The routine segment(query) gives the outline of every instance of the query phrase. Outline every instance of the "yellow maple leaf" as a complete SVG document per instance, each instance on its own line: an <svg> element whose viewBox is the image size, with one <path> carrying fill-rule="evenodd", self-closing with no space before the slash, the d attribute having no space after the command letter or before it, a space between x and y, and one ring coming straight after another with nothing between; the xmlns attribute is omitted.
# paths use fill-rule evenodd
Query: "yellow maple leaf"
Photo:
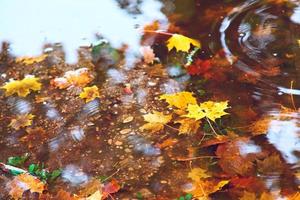
<svg viewBox="0 0 300 200"><path fill-rule="evenodd" d="M160 96L160 100L164 100L170 105L168 106L173 106L181 110L185 110L189 104L197 104L196 98L194 96L193 98L193 93L185 91L181 92L179 92L171 94L164 94Z"/></svg>
<svg viewBox="0 0 300 200"><path fill-rule="evenodd" d="M179 34L173 34L167 41L167 47L170 52L173 48L175 48L177 52L178 51L188 52L190 48L191 44L195 46L196 47L200 48L201 46L200 42L196 40L190 38Z"/></svg>
<svg viewBox="0 0 300 200"><path fill-rule="evenodd" d="M29 94L30 94L30 90L35 91L37 91L41 89L41 83L39 82L39 78L37 78L33 76L26 76L24 79L20 80L13 80L8 82L3 86L1 88L6 90L5 93L6 96L12 96L15 92L18 96L25 97Z"/></svg>
<svg viewBox="0 0 300 200"><path fill-rule="evenodd" d="M189 134L196 133L198 129L200 126L200 122L195 120L196 119L185 118L181 118L183 119L176 120L175 123L180 123L179 130L179 134Z"/></svg>
<svg viewBox="0 0 300 200"><path fill-rule="evenodd" d="M34 57L20 57L16 59L16 62L21 62L27 65L34 64L32 63L37 63L41 62L47 58L47 55L45 54L42 55Z"/></svg>
<svg viewBox="0 0 300 200"><path fill-rule="evenodd" d="M34 115L30 114L25 114L23 115L19 115L14 119L12 119L9 125L11 127L16 130L20 130L18 129L29 126L32 124L32 120L34 117Z"/></svg>
<svg viewBox="0 0 300 200"><path fill-rule="evenodd" d="M184 116L198 120L202 119L202 118L206 117L211 120L214 121L217 119L222 117L223 116L229 114L224 111L224 110L228 108L228 101L216 102L210 101L206 101L208 102L204 102L199 105L197 104L193 105L189 104L187 110L188 110L188 114Z"/></svg>
<svg viewBox="0 0 300 200"><path fill-rule="evenodd" d="M211 177L210 173L208 173L205 169L199 168L194 168L188 173L188 177L192 179L192 180L196 182L201 180L202 179L208 178Z"/></svg>
<svg viewBox="0 0 300 200"><path fill-rule="evenodd" d="M25 173L17 176L11 181L8 184L9 191L9 195L14 199L21 199L24 192L28 190L33 193L34 192L36 192L42 194L45 188L45 184L35 177L29 174Z"/></svg>
<svg viewBox="0 0 300 200"><path fill-rule="evenodd" d="M98 87L94 85L95 86L89 87L87 87L83 88L83 92L80 93L79 97L83 99L85 99L86 102L89 102L95 99L95 98L99 98L100 96Z"/></svg>
<svg viewBox="0 0 300 200"><path fill-rule="evenodd" d="M217 181L219 182L214 181L204 180L199 180L201 181L194 182L193 184L194 188L190 191L186 191L193 195L193 197L199 200L208 199L210 199L209 196L210 195L220 190L226 185L230 182L227 180Z"/></svg>
<svg viewBox="0 0 300 200"><path fill-rule="evenodd" d="M154 113L149 113L145 115L143 115L144 119L147 123L140 127L140 130L148 130L153 133L156 132L157 132L163 129L165 124L166 124L171 121L172 117L172 115L165 115L161 112L155 111L152 112Z"/></svg>

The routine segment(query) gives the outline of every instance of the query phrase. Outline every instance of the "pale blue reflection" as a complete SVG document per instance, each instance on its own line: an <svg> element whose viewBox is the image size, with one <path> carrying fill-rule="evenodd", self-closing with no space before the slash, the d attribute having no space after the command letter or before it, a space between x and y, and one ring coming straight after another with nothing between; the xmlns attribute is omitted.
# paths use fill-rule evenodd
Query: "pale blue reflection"
<svg viewBox="0 0 300 200"><path fill-rule="evenodd" d="M140 9L142 14L138 15L129 15L126 11L119 8L117 1L111 0L12 0L0 0L0 42L7 41L12 42L11 49L16 56L31 56L40 54L44 43L62 43L66 54L66 58L68 62L75 62L77 59L76 49L80 46L86 46L95 41L95 34L99 33L109 40L114 47L119 47L123 44L128 44L133 52L138 52L140 42L141 34L136 25L142 26L155 20L163 21L167 25L167 18L161 12L162 3L157 0L148 0L141 3Z"/></svg>

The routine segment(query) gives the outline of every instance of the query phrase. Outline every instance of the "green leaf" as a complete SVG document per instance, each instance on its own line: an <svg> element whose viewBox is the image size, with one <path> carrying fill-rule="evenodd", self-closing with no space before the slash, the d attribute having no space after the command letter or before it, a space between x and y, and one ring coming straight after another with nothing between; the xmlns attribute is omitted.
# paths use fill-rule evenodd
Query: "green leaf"
<svg viewBox="0 0 300 200"><path fill-rule="evenodd" d="M142 196L141 192L137 192L136 194L136 198L139 200L143 200L143 196Z"/></svg>
<svg viewBox="0 0 300 200"><path fill-rule="evenodd" d="M24 163L29 157L29 153L24 154L23 156L9 157L7 163L9 165L15 166L18 167L24 164Z"/></svg>
<svg viewBox="0 0 300 200"><path fill-rule="evenodd" d="M186 200L191 200L193 198L192 194L186 194L185 199Z"/></svg>
<svg viewBox="0 0 300 200"><path fill-rule="evenodd" d="M35 175L36 172L39 168L39 166L35 164L31 164L28 168L29 173L33 175Z"/></svg>
<svg viewBox="0 0 300 200"><path fill-rule="evenodd" d="M182 196L178 199L180 200L184 200L186 199Z"/></svg>
<svg viewBox="0 0 300 200"><path fill-rule="evenodd" d="M60 176L62 171L61 169L59 169L52 171L52 172L50 176L50 180L48 181L52 182Z"/></svg>

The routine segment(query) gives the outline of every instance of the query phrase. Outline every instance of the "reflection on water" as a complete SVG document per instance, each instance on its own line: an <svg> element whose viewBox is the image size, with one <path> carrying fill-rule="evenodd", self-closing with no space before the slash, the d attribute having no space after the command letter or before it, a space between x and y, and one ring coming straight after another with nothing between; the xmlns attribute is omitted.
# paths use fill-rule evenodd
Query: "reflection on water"
<svg viewBox="0 0 300 200"><path fill-rule="evenodd" d="M1 162L11 156L31 152L30 162L43 162L47 168L62 168L62 176L49 191L55 194L60 189L66 190L71 187L77 193L85 183L103 176L122 182L122 191L116 195L118 199L134 199L137 192L142 194L144 199L174 199L200 185L206 183L206 191L214 199L240 199L245 192L253 193L256 200L265 192L277 199L283 199L299 189L299 153L300 149L299 104L300 87L299 76L300 52L299 48L300 28L299 6L297 1L249 0L245 1L230 1L136 0L88 0L21 1L13 0L0 0L0 42L8 41L10 45L9 53L3 48L0 58L3 73L0 77L1 86L10 79L21 80L26 74L33 74L40 78L42 89L23 98L15 96L5 97L4 92L0 92L0 129L3 133L0 137ZM186 113L158 99L161 94L172 94L181 91L191 91L199 103L209 100L216 101L229 100L230 109L224 120L201 121L200 128L188 121L180 122ZM201 40L203 48L193 56L196 73L190 73L186 53L167 50L165 43L169 36L159 33L142 33L145 24L151 23L150 30L163 29L172 33L179 33ZM141 126L145 124L144 115L155 110L178 118L164 125L157 121L149 125L163 129L153 133L142 131ZM16 116L34 113L33 123L15 131L9 124ZM79 97L83 87L98 86L100 96L88 102ZM39 55L42 51L45 56L44 60L36 62L14 60L9 54L20 56ZM210 194L213 185L218 185L218 181L229 182ZM187 133L181 133L181 122L185 129L198 129ZM0 184L4 185L9 181L0 179ZM196 168L196 175L189 174ZM38 133L36 137L32 128Z"/></svg>
<svg viewBox="0 0 300 200"><path fill-rule="evenodd" d="M0 16L1 22L0 33L0 42L7 41L11 43L11 52L17 56L27 56L40 55L44 43L62 43L66 56L67 61L74 62L77 60L77 49L81 46L90 46L91 43L97 41L96 34L100 34L110 42L115 48L120 47L124 44L129 45L132 52L139 53L141 33L137 26L141 27L157 19L167 25L167 18L161 12L162 3L156 0L143 1L139 6L141 14L130 14L119 8L117 1L109 0L91 0L87 1L83 0L51 0L44 1L34 0L25 1L11 0L2 0L0 3Z"/></svg>

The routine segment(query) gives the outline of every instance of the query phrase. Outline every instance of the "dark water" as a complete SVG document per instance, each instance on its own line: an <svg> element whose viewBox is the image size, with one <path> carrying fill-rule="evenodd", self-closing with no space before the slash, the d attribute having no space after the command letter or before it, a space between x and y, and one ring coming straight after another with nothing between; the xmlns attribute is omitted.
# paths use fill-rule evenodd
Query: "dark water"
<svg viewBox="0 0 300 200"><path fill-rule="evenodd" d="M33 0L25 2L2 0L0 4L0 40L3 44L0 59L1 85L12 79L19 80L29 74L39 77L43 85L41 91L32 93L26 97L6 96L2 89L0 100L0 140L0 159L4 164L9 157L30 153L30 158L19 168L26 169L32 163L43 163L48 170L62 169L62 175L47 187L49 196L54 196L61 189L76 195L93 178L107 177L116 179L122 188L108 199L148 199L174 199L191 192L193 183L187 174L194 168L205 168L211 177L207 180L214 184L219 181L229 181L224 187L214 192L207 191L202 199L242 199L247 192L256 195L251 199L290 199L299 191L300 181L299 155L300 150L299 107L300 84L299 80L300 48L300 2L291 0L247 0L243 1L217 0L150 0L60 1L43 2ZM139 127L145 123L142 115L153 110L172 112L159 98L160 94L189 91L194 93L198 101L229 101L228 115L214 125L218 132L227 139L223 141L216 140L211 136L211 129L204 123L195 134L179 135L177 130L169 126L159 133L151 133L140 131ZM198 75L190 75L185 66L187 53L168 52L165 43L169 36L153 33L143 33L144 27L150 24L158 24L158 30L170 33L178 33L199 40L203 46L193 57L194 62L198 59L211 61L213 68ZM87 68L94 80L88 85L97 85L100 90L100 97L86 103L78 97L82 87L70 87L66 89L57 89L51 83L55 77L61 77L66 71ZM29 113L36 115L31 126L17 130L9 126L12 119ZM0 199L8 199L9 183L13 177L3 171L0 181ZM139 49L143 46L151 46L157 58L154 64L145 64ZM27 64L17 59L24 56L36 56L41 54L48 55L43 61ZM104 41L106 45L97 45Z"/></svg>

